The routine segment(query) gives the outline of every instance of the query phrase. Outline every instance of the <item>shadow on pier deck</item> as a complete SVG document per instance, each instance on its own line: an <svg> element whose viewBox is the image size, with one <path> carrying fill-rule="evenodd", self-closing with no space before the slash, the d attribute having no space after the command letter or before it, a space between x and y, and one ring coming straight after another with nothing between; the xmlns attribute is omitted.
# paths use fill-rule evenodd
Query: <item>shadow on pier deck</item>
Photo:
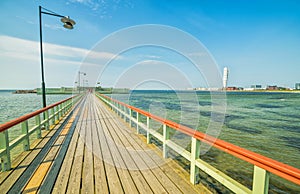
<svg viewBox="0 0 300 194"><path fill-rule="evenodd" d="M106 193L210 193L207 189L200 184L192 185L189 180L189 174L185 171L176 163L170 159L163 159L159 150L154 146L150 144L146 144L145 138L136 134L134 130L113 112L107 108L105 104L92 94L89 94L76 106L70 114L65 116L55 128L44 133L42 139L38 139L31 145L30 150L23 152L12 164L12 169L4 172L0 172L0 189L1 193Z"/></svg>

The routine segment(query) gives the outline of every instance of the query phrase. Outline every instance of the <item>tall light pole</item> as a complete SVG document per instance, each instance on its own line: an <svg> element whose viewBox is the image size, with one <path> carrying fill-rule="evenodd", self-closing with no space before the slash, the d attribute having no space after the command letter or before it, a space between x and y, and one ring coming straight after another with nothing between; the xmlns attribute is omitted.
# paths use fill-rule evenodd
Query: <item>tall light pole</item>
<svg viewBox="0 0 300 194"><path fill-rule="evenodd" d="M86 73L78 71L80 72L78 72L79 86L79 94L80 92L80 74L84 74L82 75L86 76Z"/></svg>
<svg viewBox="0 0 300 194"><path fill-rule="evenodd" d="M74 20L71 19L67 16L63 16L39 6L39 19L40 37L40 51L41 65L42 83L42 91L43 107L46 107L46 97L44 73L43 53L42 38L42 14L44 14L54 16L61 18L61 22L65 25L62 26L68 29L73 29L73 26L76 24Z"/></svg>

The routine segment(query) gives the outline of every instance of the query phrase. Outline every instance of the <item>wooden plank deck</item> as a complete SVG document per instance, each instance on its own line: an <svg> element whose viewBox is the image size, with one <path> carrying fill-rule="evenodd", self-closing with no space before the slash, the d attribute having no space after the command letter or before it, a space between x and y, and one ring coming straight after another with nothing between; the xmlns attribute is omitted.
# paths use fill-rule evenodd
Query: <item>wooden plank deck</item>
<svg viewBox="0 0 300 194"><path fill-rule="evenodd" d="M154 146L150 144L147 145L145 138L139 135L135 134L135 130L131 128L102 102L92 94L89 94L66 121L62 127L57 127L51 131L41 140L39 140L31 150L22 154L12 170L7 172L0 173L0 192L4 193L8 192L13 193L17 192L32 193L131 193L210 193L207 189L201 185L193 185L189 183L189 175L177 163L170 159L163 159L160 151ZM43 156L37 157L42 154Z"/></svg>

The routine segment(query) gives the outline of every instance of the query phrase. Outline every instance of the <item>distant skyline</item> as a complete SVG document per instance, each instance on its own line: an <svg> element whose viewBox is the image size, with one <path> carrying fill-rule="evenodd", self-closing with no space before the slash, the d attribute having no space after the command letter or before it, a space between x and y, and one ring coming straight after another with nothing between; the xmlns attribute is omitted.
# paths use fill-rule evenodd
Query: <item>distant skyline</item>
<svg viewBox="0 0 300 194"><path fill-rule="evenodd" d="M228 86L247 87L254 85L274 85L294 88L296 83L300 83L300 59L299 55L300 47L300 3L296 0L229 1L225 0L214 1L204 0L173 1L163 0L143 0L139 1L127 0L74 0L56 1L34 0L0 0L0 7L0 89L9 89L36 88L41 86L39 44L38 5L63 15L68 15L76 21L74 29L70 31L62 28L59 18L43 15L43 34L46 87L73 86L77 80L78 72L86 56L103 38L116 31L136 25L147 24L159 24L171 26L188 33L196 38L206 47L217 63L221 75L225 66L229 68ZM199 78L192 68L189 68L185 59L169 51L154 47L150 48L138 49L124 53L113 62L117 70L112 68L111 72L123 72L119 69L127 69L137 63L150 66L157 67L158 62L172 65L189 77L193 87L205 87L205 82L203 78ZM96 53L94 64L89 65L99 65L97 59L109 57L112 53ZM113 83L113 76L106 76L100 83L107 87ZM174 78L178 88L186 87ZM166 73L162 70L160 75L165 77ZM85 79L89 80L88 74Z"/></svg>

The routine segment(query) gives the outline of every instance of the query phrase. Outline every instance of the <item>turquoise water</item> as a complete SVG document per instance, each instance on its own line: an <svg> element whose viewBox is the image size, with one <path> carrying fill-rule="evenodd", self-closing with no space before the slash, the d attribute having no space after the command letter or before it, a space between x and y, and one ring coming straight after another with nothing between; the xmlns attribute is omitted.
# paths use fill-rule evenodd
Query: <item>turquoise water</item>
<svg viewBox="0 0 300 194"><path fill-rule="evenodd" d="M300 169L300 93L287 93L227 92L226 97L227 106L223 125L219 134L218 138L255 152L287 164ZM149 91L134 91L130 94L113 94L112 97L163 117L180 123L206 133L212 114L211 105L212 105L210 92L196 92L197 103L192 97L196 93L189 92ZM203 159L232 177L238 180L251 189L252 181L253 166L229 155L221 152L216 149L211 149L200 156ZM300 193L300 187L294 184L289 183L272 174L270 181L270 193ZM189 149L189 138L174 132L172 138L183 146ZM161 130L161 126L154 123L150 123L151 127L157 130ZM177 159L181 160L179 156L174 155ZM186 139L186 141L181 140Z"/></svg>
<svg viewBox="0 0 300 194"><path fill-rule="evenodd" d="M32 112L41 108L42 108L42 97L41 95L33 94L14 94L13 95L12 90L0 90L0 124L4 123L11 120ZM71 95L46 95L47 105L50 105L61 100L65 99Z"/></svg>

